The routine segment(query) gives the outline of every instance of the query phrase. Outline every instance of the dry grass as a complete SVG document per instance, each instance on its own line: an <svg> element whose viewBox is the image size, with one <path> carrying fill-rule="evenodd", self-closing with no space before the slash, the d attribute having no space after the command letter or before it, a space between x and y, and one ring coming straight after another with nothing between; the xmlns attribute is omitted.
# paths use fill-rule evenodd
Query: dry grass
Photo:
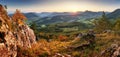
<svg viewBox="0 0 120 57"><path fill-rule="evenodd" d="M32 45L32 48L30 49L26 49L28 50L22 49L24 50L20 51L22 54L22 56L28 56L29 54L29 57L50 57L54 55L56 53L66 54L70 54L71 56L78 57L94 57L100 55L102 51L110 47L112 43L113 44L120 44L120 37L113 34L109 35L110 34L97 34L96 37L95 41L95 45L94 49L91 50L90 47L87 48L81 51L82 50L72 50L70 51L66 48L69 46L74 45L78 45L82 43L80 40L81 39L75 39L73 42L72 40L68 41L64 42L66 41L53 40L49 42L48 42L44 39L39 40L37 44ZM108 56L106 55L107 56L102 56L104 57Z"/></svg>

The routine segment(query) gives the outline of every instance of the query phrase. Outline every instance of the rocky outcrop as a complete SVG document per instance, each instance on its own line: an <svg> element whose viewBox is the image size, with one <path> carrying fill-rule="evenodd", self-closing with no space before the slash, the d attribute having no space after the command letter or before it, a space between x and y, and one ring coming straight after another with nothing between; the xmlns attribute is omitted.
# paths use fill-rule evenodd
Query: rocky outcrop
<svg viewBox="0 0 120 57"><path fill-rule="evenodd" d="M24 25L20 27L22 28L17 32L13 34L16 34L17 41L17 45L23 46L25 48L30 48L31 46L31 44L36 43L35 38L35 36L33 30L30 29L27 25Z"/></svg>
<svg viewBox="0 0 120 57"><path fill-rule="evenodd" d="M120 57L120 45L116 44L112 44L110 47L105 50L102 51L100 57L108 56L109 57ZM106 54L107 54L107 55L106 56Z"/></svg>
<svg viewBox="0 0 120 57"><path fill-rule="evenodd" d="M31 45L35 43L36 43L36 38L32 29L30 29L28 25L24 23L24 21L26 18L22 13L21 14L19 10L16 10L15 14L11 17L8 16L7 13L6 9L1 5L0 6L0 57L16 57L17 55L17 46L20 46L24 48L31 48Z"/></svg>

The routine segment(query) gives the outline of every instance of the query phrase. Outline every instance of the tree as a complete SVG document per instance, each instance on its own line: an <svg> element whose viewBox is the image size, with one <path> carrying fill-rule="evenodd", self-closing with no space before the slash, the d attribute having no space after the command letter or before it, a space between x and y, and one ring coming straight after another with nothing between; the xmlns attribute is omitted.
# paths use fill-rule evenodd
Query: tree
<svg viewBox="0 0 120 57"><path fill-rule="evenodd" d="M103 12L103 14L101 18L97 20L94 21L95 26L94 30L95 28L95 31L100 33L101 32L105 31L106 30L110 30L111 29L111 25L109 20L107 18L105 14L105 12Z"/></svg>
<svg viewBox="0 0 120 57"><path fill-rule="evenodd" d="M120 19L117 19L114 25L114 28L112 28L116 31L120 31Z"/></svg>
<svg viewBox="0 0 120 57"><path fill-rule="evenodd" d="M34 21L30 23L30 28L33 29L36 36L37 38L36 39L37 41L39 37L39 33L37 25Z"/></svg>
<svg viewBox="0 0 120 57"><path fill-rule="evenodd" d="M30 28L34 30L35 32L37 29L37 24L35 22L31 22L33 23L30 23Z"/></svg>
<svg viewBox="0 0 120 57"><path fill-rule="evenodd" d="M24 21L28 18L26 17L25 16L25 15L21 13L17 8L15 13L14 13L12 17L13 21L15 21L17 24L22 25L24 24Z"/></svg>

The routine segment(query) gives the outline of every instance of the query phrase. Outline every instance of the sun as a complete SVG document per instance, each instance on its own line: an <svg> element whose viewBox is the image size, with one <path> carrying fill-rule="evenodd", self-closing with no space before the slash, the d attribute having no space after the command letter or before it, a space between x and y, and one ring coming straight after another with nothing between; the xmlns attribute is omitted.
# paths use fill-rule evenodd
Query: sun
<svg viewBox="0 0 120 57"><path fill-rule="evenodd" d="M79 6L77 5L72 5L68 6L69 11L74 12L80 11L79 10Z"/></svg>

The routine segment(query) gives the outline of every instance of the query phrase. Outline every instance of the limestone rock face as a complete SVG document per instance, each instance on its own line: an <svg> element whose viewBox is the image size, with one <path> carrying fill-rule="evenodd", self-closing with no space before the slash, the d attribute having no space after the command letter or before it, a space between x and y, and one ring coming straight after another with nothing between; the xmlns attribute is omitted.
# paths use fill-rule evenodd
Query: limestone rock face
<svg viewBox="0 0 120 57"><path fill-rule="evenodd" d="M15 14L14 15L14 20L13 18L8 16L7 13L7 12L3 6L1 4L0 6L0 57L16 57L17 55L17 46L20 46L24 48L31 48L31 45L36 43L36 38L34 34L34 31L31 29L30 29L28 25L24 23L24 19L21 19L26 17L24 15L20 13L21 12L17 10ZM20 18L18 19L17 20L18 17ZM20 15L20 17L18 16Z"/></svg>
<svg viewBox="0 0 120 57"><path fill-rule="evenodd" d="M26 48L30 48L31 46L31 44L36 43L35 38L35 36L33 30L28 27L27 25L20 26L21 29L17 32L14 34L18 34L16 35L17 41L17 45L18 45L22 46Z"/></svg>

